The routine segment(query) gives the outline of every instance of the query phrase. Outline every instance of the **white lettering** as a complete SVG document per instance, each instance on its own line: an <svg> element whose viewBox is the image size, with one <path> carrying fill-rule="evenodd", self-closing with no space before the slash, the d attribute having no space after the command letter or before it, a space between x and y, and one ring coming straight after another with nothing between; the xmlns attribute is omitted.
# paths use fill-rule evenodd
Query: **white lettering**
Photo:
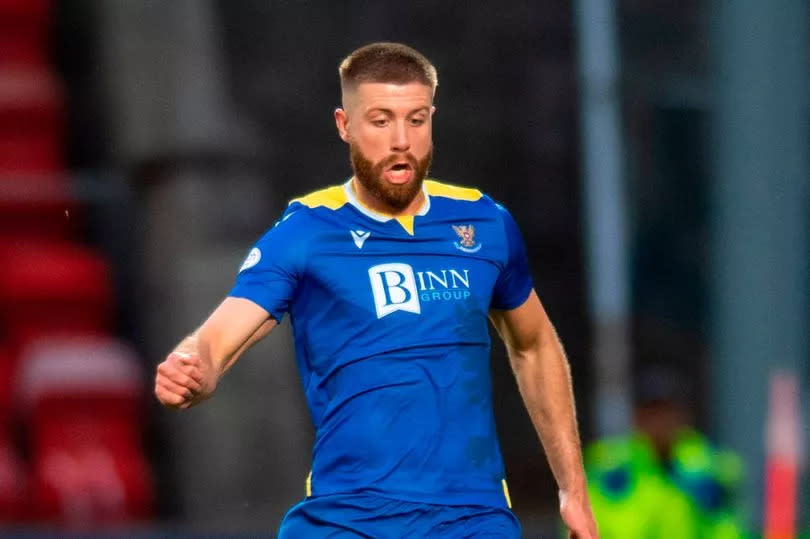
<svg viewBox="0 0 810 539"><path fill-rule="evenodd" d="M446 289L448 281L447 280L446 270L441 270L442 276L441 278L436 274L430 271L426 272L428 279L429 287L430 291L435 289L434 282L439 283L442 287Z"/></svg>
<svg viewBox="0 0 810 539"><path fill-rule="evenodd" d="M422 291L426 290L426 288L424 278L424 272L420 271L416 273L419 280L419 289Z"/></svg>
<svg viewBox="0 0 810 539"><path fill-rule="evenodd" d="M464 274L464 278L455 270L451 268L450 273L452 280L452 288L458 288L457 280L463 284L465 288L470 288L469 279L469 270L465 269L463 270Z"/></svg>
<svg viewBox="0 0 810 539"><path fill-rule="evenodd" d="M443 269L435 271L414 271L410 265L402 263L388 263L371 267L368 271L378 318L381 318L393 312L400 310L417 314L421 314L420 302L456 300L465 300L471 297L469 270Z"/></svg>

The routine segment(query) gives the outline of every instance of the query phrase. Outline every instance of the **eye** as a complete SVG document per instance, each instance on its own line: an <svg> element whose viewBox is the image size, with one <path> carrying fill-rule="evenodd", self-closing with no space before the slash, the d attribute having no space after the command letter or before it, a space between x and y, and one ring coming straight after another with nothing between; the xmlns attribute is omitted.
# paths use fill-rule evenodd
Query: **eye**
<svg viewBox="0 0 810 539"><path fill-rule="evenodd" d="M377 127L385 127L389 121L385 118L379 118L377 119L372 119L371 121L372 125L376 126Z"/></svg>
<svg viewBox="0 0 810 539"><path fill-rule="evenodd" d="M410 124L415 127L421 126L425 123L425 119L423 118L411 118L410 120Z"/></svg>

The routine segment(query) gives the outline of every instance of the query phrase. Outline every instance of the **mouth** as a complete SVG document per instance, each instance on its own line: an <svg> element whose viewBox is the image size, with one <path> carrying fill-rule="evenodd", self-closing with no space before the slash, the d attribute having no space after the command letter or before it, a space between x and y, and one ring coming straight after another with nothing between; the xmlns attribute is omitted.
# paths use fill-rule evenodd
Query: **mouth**
<svg viewBox="0 0 810 539"><path fill-rule="evenodd" d="M406 161L395 163L386 169L383 174L384 178L391 183L396 184L404 184L411 180L413 176L413 167Z"/></svg>

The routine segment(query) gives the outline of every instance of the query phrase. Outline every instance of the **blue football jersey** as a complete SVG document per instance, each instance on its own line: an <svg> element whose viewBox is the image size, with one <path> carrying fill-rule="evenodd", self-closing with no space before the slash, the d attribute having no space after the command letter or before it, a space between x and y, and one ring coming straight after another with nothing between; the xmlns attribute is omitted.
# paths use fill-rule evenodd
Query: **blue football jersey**
<svg viewBox="0 0 810 539"><path fill-rule="evenodd" d="M502 459L494 423L489 356L488 310L522 306L532 290L525 249L516 223L507 211L478 190L451 186L430 180L423 182L427 202L416 216L388 217L366 207L356 197L350 180L346 184L327 188L292 201L281 218L251 249L239 272L231 296L249 299L264 308L278 321L289 312L294 334L298 366L316 433L308 495L363 492L423 503L509 506Z"/></svg>

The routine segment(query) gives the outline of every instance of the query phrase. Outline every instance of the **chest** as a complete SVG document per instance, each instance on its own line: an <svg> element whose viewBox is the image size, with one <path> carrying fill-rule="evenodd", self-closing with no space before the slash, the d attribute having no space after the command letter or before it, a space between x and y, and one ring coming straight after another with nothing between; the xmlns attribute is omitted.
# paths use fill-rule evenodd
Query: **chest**
<svg viewBox="0 0 810 539"><path fill-rule="evenodd" d="M382 223L377 226L365 226L361 223L331 227L312 240L314 245L307 260L307 279L310 287L329 304L347 306L359 312L367 312L371 318L382 319L399 312L430 316L473 311L486 312L506 255L498 223L484 220L457 222L447 219L438 219L428 223L415 223L413 235L409 234L396 222Z"/></svg>

